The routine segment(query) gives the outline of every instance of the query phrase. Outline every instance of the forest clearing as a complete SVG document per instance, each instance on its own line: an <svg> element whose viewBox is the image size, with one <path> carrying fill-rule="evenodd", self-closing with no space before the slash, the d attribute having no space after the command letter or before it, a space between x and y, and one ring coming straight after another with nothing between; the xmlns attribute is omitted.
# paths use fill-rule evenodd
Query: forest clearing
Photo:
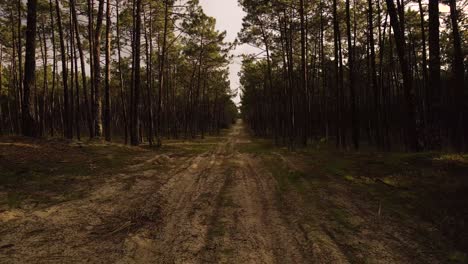
<svg viewBox="0 0 468 264"><path fill-rule="evenodd" d="M0 263L305 263L463 263L466 259L466 237L468 230L463 225L466 209L467 192L458 188L468 184L468 157L426 153L422 154L349 153L330 150L324 145L295 152L277 148L267 141L253 138L247 134L244 125L239 121L233 128L216 137L197 142L169 141L163 149L132 148L117 144L89 143L49 142L19 139L0 142L1 152L12 154L7 157L2 154L2 171L0 175ZM26 169L25 164L35 164Z"/></svg>

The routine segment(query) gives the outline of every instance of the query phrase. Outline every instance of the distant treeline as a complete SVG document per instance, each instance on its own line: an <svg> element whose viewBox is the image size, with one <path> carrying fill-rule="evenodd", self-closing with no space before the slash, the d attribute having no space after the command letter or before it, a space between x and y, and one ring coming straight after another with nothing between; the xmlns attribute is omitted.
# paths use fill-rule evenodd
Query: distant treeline
<svg viewBox="0 0 468 264"><path fill-rule="evenodd" d="M468 1L442 0L417 1L387 0L346 1L340 0L278 0L266 1L240 0L247 14L240 37L243 42L259 47L264 52L255 57L251 56L244 59L241 78L243 92L242 103L243 116L257 135L274 137L276 143L291 146L305 145L312 140L333 140L339 148L358 148L364 144L375 146L381 150L402 149L413 151L450 149L460 151L468 151L468 87L466 79L468 40L468 18L466 13Z"/></svg>
<svg viewBox="0 0 468 264"><path fill-rule="evenodd" d="M103 137L108 141L117 136L127 143L138 146L143 140L159 146L163 137L182 137L191 138L208 133L218 133L220 129L230 125L237 114L237 109L232 100L227 68L229 61L228 53L232 45L224 41L225 33L216 31L214 19L204 14L197 1L149 0L30 0L26 1L20 0L0 0L0 134L21 134L34 137L61 136L71 139Z"/></svg>

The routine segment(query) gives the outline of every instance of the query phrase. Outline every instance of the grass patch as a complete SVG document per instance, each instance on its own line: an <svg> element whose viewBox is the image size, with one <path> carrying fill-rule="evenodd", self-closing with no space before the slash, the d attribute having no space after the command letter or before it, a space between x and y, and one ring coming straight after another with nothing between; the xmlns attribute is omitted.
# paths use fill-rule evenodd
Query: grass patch
<svg viewBox="0 0 468 264"><path fill-rule="evenodd" d="M22 199L23 201L22 195L16 192L8 192L7 197L7 204L9 208L16 208L20 207L21 203Z"/></svg>
<svg viewBox="0 0 468 264"><path fill-rule="evenodd" d="M271 159L267 162L267 166L279 183L280 189L284 191L288 187L302 194L305 201L314 209L317 204L317 200L322 199L316 194L322 190L328 190L321 193L330 195L325 199L329 202L319 203L324 206L323 210L330 211L330 219L334 221L339 225L351 230L357 228L343 211L334 207L341 207L343 202L335 204L334 200L338 197L345 197L357 207L366 207L370 209L368 220L377 214L379 206L383 216L390 217L404 225L420 222L430 223L441 231L437 234L444 236L451 241L451 246L446 243L438 245L445 249L456 248L464 252L468 252L468 228L466 224L468 217L468 155L429 152L419 153L402 153L394 152L390 153L372 152L344 152L323 146L298 149L295 153L285 151L282 155L291 157L295 162L305 163L300 167L303 172L297 177L290 173L289 169L277 159ZM429 236L427 230L417 231L415 226L412 231L416 239L423 241L428 244L441 239L434 239L428 242ZM348 194L336 193L345 190Z"/></svg>
<svg viewBox="0 0 468 264"><path fill-rule="evenodd" d="M163 146L163 150L170 150L179 153L183 155L199 155L205 153L214 151L220 142L221 142L226 138L222 137L207 137L206 139L202 140L185 141L181 140L173 140L165 141Z"/></svg>
<svg viewBox="0 0 468 264"><path fill-rule="evenodd" d="M335 226L341 227L338 229L344 232L353 231L355 231L357 227L357 226L350 221L352 216L349 213L349 212L342 208L341 208L336 207L329 210L331 217L335 222L336 224Z"/></svg>
<svg viewBox="0 0 468 264"><path fill-rule="evenodd" d="M262 156L263 163L267 169L274 177L278 183L278 187L280 192L286 192L291 186L295 189L300 192L306 192L306 187L303 181L308 176L304 172L291 168L286 164L277 156L270 155L272 156Z"/></svg>
<svg viewBox="0 0 468 264"><path fill-rule="evenodd" d="M450 263L468 263L468 258L467 254L459 251L454 251L449 253L448 259Z"/></svg>
<svg viewBox="0 0 468 264"><path fill-rule="evenodd" d="M0 142L0 186L0 192L5 192L6 200L0 202L0 207L13 208L21 207L25 200L41 204L47 204L82 198L85 193L75 188L82 180L102 180L107 176L122 170L135 162L135 157L149 155L153 152L140 148L134 148L122 145L95 141L85 143L81 142L58 140L31 139L14 137L16 138L2 138Z"/></svg>
<svg viewBox="0 0 468 264"><path fill-rule="evenodd" d="M210 228L207 235L210 239L213 239L217 237L223 237L226 232L225 228L223 223L218 221L215 225Z"/></svg>
<svg viewBox="0 0 468 264"><path fill-rule="evenodd" d="M261 155L270 154L274 151L278 151L278 148L269 140L255 138L257 139L253 139L249 142L241 142L237 144L237 148L239 152L248 154Z"/></svg>

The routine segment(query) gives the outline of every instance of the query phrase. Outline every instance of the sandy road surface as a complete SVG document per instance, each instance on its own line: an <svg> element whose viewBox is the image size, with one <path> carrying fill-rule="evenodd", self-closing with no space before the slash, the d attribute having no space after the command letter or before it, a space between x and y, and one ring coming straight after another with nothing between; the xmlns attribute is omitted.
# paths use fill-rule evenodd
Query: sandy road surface
<svg viewBox="0 0 468 264"><path fill-rule="evenodd" d="M129 263L305 263L309 260L310 246L288 220L284 218L275 204L275 182L269 174L264 172L255 158L237 151L236 144L241 141L248 140L241 122L231 129L226 139L218 144L215 150L200 155L169 160L173 165L169 172L162 173L155 170L138 170L145 162L135 165L132 173L114 175L98 186L88 186L90 192L87 196L43 209L18 209L0 212L0 263L52 263L67 263L78 262L107 263L112 262Z"/></svg>
<svg viewBox="0 0 468 264"><path fill-rule="evenodd" d="M303 182L303 187L308 189L302 194L294 189L285 190L274 170L266 161L271 159L292 171L299 171L302 163L292 154L293 161L277 152L263 154L240 150L253 144L242 123L238 122L222 140L216 141L215 147L200 154L173 155L169 153L136 159L135 164L120 173L106 177L104 182L87 183L80 187L87 190L86 195L49 207L25 207L0 212L0 263L365 263L444 263L433 256L438 247L418 239L414 230L421 230L421 222L404 226L399 218L375 221L373 204L356 196L361 194L345 182L328 176L318 177L317 171L308 172L317 185ZM164 164L166 169L157 169L147 164ZM306 201L305 194L314 198Z"/></svg>
<svg viewBox="0 0 468 264"><path fill-rule="evenodd" d="M236 143L244 138L244 129L240 123L233 128L226 141L221 143L213 153L206 153L195 158L187 169L176 174L159 189L157 196L163 201L163 223L153 238L145 229L128 239L126 258L121 262L194 263L307 263L307 246L301 245L293 230L275 206L275 184L272 177L260 172L256 160L236 151Z"/></svg>

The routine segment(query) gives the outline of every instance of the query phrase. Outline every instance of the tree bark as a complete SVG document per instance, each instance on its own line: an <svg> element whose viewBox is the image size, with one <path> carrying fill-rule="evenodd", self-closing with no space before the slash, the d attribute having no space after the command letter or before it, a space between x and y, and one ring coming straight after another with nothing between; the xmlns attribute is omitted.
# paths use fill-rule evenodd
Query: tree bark
<svg viewBox="0 0 468 264"><path fill-rule="evenodd" d="M22 111L23 107L23 105L22 107L24 95L23 94L24 85L23 80L24 82L23 67L22 41L23 37L21 26L22 28L22 14L21 9L22 9L21 5L22 1L21 0L17 0L17 16L18 14L17 21L17 44L18 66L18 71L19 75L18 82L19 106L19 110ZM37 0L35 5L37 6Z"/></svg>
<svg viewBox="0 0 468 264"><path fill-rule="evenodd" d="M105 79L105 91L104 114L104 128L105 140L111 142L111 114L110 103L111 105L110 92L111 71L110 67L111 61L111 22L112 24L111 17L111 9L110 0L107 0L106 9L106 55L105 53L106 61L105 70L106 74Z"/></svg>
<svg viewBox="0 0 468 264"><path fill-rule="evenodd" d="M463 151L467 150L468 139L466 135L468 128L467 122L465 120L467 112L466 103L466 95L467 89L465 86L465 71L463 61L463 55L461 38L458 25L458 13L456 5L456 0L450 0L450 15L452 26L452 32L454 51L454 57L452 69L453 68L455 89L456 103L454 115L455 115L455 123L453 129L455 132L453 136L452 144L457 151Z"/></svg>
<svg viewBox="0 0 468 264"><path fill-rule="evenodd" d="M59 31L60 47L61 51L62 69L63 95L64 100L63 104L63 112L64 134L66 138L70 139L72 138L71 121L70 116L69 101L68 78L68 73L65 44L61 12L59 2L60 1L56 0L55 3L57 22Z"/></svg>
<svg viewBox="0 0 468 264"><path fill-rule="evenodd" d="M135 146L140 144L139 125L140 91L141 80L140 71L140 66L141 46L140 48L141 40L141 16L142 0L134 0L135 5L134 30L133 49L134 47L133 62L134 71L133 76L133 83L132 87L133 91L132 102L132 122L130 132L131 130L131 144Z"/></svg>
<svg viewBox="0 0 468 264"><path fill-rule="evenodd" d="M82 83L82 87L84 99L85 114L88 125L89 135L91 139L94 135L93 131L92 118L90 110L88 95L87 86L86 70L85 59L79 31L75 0L70 0L70 3L74 27L76 42L76 46L77 46L80 59L81 73Z"/></svg>
<svg viewBox="0 0 468 264"><path fill-rule="evenodd" d="M94 0L87 0L88 26L88 33L89 51L90 77L90 106L89 104L90 110L90 117L91 121L90 134L90 138L94 138L96 135L95 120L96 120L95 97L95 93L94 70L94 55L93 57L94 49L94 15L93 17L94 9Z"/></svg>
<svg viewBox="0 0 468 264"><path fill-rule="evenodd" d="M422 0L418 0L419 9L420 17L420 28L421 32L422 50L422 62L423 82L423 86L426 91L427 87L428 75L427 64L427 55L426 38L426 34L424 24L425 20L424 19L424 12L422 4ZM428 100L426 100L426 105L428 102Z"/></svg>
<svg viewBox="0 0 468 264"><path fill-rule="evenodd" d="M100 62L101 42L101 34L103 21L104 11L104 0L99 0L96 27L94 31L93 48L93 59L94 95L94 106L95 114L94 118L95 134L101 137L103 128L102 125L102 106L100 89L101 79L101 66Z"/></svg>
<svg viewBox="0 0 468 264"><path fill-rule="evenodd" d="M149 29L144 28L145 36L146 60L146 87L147 93L146 97L147 111L147 128L148 126L147 137L149 146L151 147L153 146L154 136L153 116L152 91L152 44L151 46L152 38L152 14L150 10L149 26L150 24ZM144 17L145 22L144 25L146 25L146 13Z"/></svg>
<svg viewBox="0 0 468 264"><path fill-rule="evenodd" d="M308 100L305 99L308 97L308 83L307 64L306 41L307 35L306 37L305 12L304 0L300 0L299 12L300 20L300 31L301 39L300 37L301 47L301 71L300 75L302 92L304 96L302 102L303 103L302 110L303 114L302 123L303 128L302 137L302 141L303 145L307 145L308 131L307 126L308 128L309 117L307 103L308 105Z"/></svg>
<svg viewBox="0 0 468 264"><path fill-rule="evenodd" d="M420 149L417 138L415 115L414 103L413 98L413 94L412 77L409 70L408 61L406 53L406 47L404 35L397 13L393 0L386 0L388 12L390 16L391 26L393 28L397 51L403 78L403 83L406 115L405 118L406 142L409 150L414 151L419 151Z"/></svg>
<svg viewBox="0 0 468 264"><path fill-rule="evenodd" d="M35 80L36 60L35 56L36 52L36 38L37 16L37 0L28 0L27 5L27 19L26 42L25 70L23 93L22 116L22 129L23 135L32 137L37 136L37 132L35 128L35 121L31 115L30 94L31 90L35 84Z"/></svg>
<svg viewBox="0 0 468 264"><path fill-rule="evenodd" d="M4 114L2 107L2 103L1 99L3 84L3 47L4 46L0 45L0 136L3 135L3 124L5 119ZM9 100L8 97L7 100Z"/></svg>
<svg viewBox="0 0 468 264"><path fill-rule="evenodd" d="M50 99L50 104L49 108L50 120L49 119L50 125L50 134L53 138L54 134L54 121L55 99L56 77L56 71L57 67L56 58L56 52L55 33L55 29L53 5L52 0L49 0L49 11L51 23L51 32L52 54L53 58L52 73L52 83Z"/></svg>
<svg viewBox="0 0 468 264"><path fill-rule="evenodd" d="M116 0L116 24L117 44L118 60L119 80L120 96L122 107L122 113L124 124L124 130L125 144L129 143L128 142L128 124L127 109L125 99L125 95L123 86L124 86L122 63L121 61L122 57L121 54L120 33L120 23L119 19L120 11L119 13L120 0Z"/></svg>
<svg viewBox="0 0 468 264"><path fill-rule="evenodd" d="M158 91L159 97L158 95L157 121L156 134L158 147L162 145L160 133L161 133L161 113L162 109L161 100L161 95L164 85L164 72L166 56L167 34L169 14L169 9L168 11L169 5L168 0L164 0L164 23L163 40L161 52L159 72L159 77L158 75L159 82Z"/></svg>
<svg viewBox="0 0 468 264"><path fill-rule="evenodd" d="M359 123L356 108L355 82L354 67L354 51L352 42L351 27L350 4L350 0L346 0L346 17L348 48L348 55L349 77L350 103L351 107L352 137L354 147L356 150L359 149Z"/></svg>
<svg viewBox="0 0 468 264"><path fill-rule="evenodd" d="M429 95L430 100L429 109L429 131L428 140L431 140L428 147L438 149L440 148L440 118L441 104L440 106L441 98L441 75L440 48L439 25L439 0L429 0L429 87Z"/></svg>

